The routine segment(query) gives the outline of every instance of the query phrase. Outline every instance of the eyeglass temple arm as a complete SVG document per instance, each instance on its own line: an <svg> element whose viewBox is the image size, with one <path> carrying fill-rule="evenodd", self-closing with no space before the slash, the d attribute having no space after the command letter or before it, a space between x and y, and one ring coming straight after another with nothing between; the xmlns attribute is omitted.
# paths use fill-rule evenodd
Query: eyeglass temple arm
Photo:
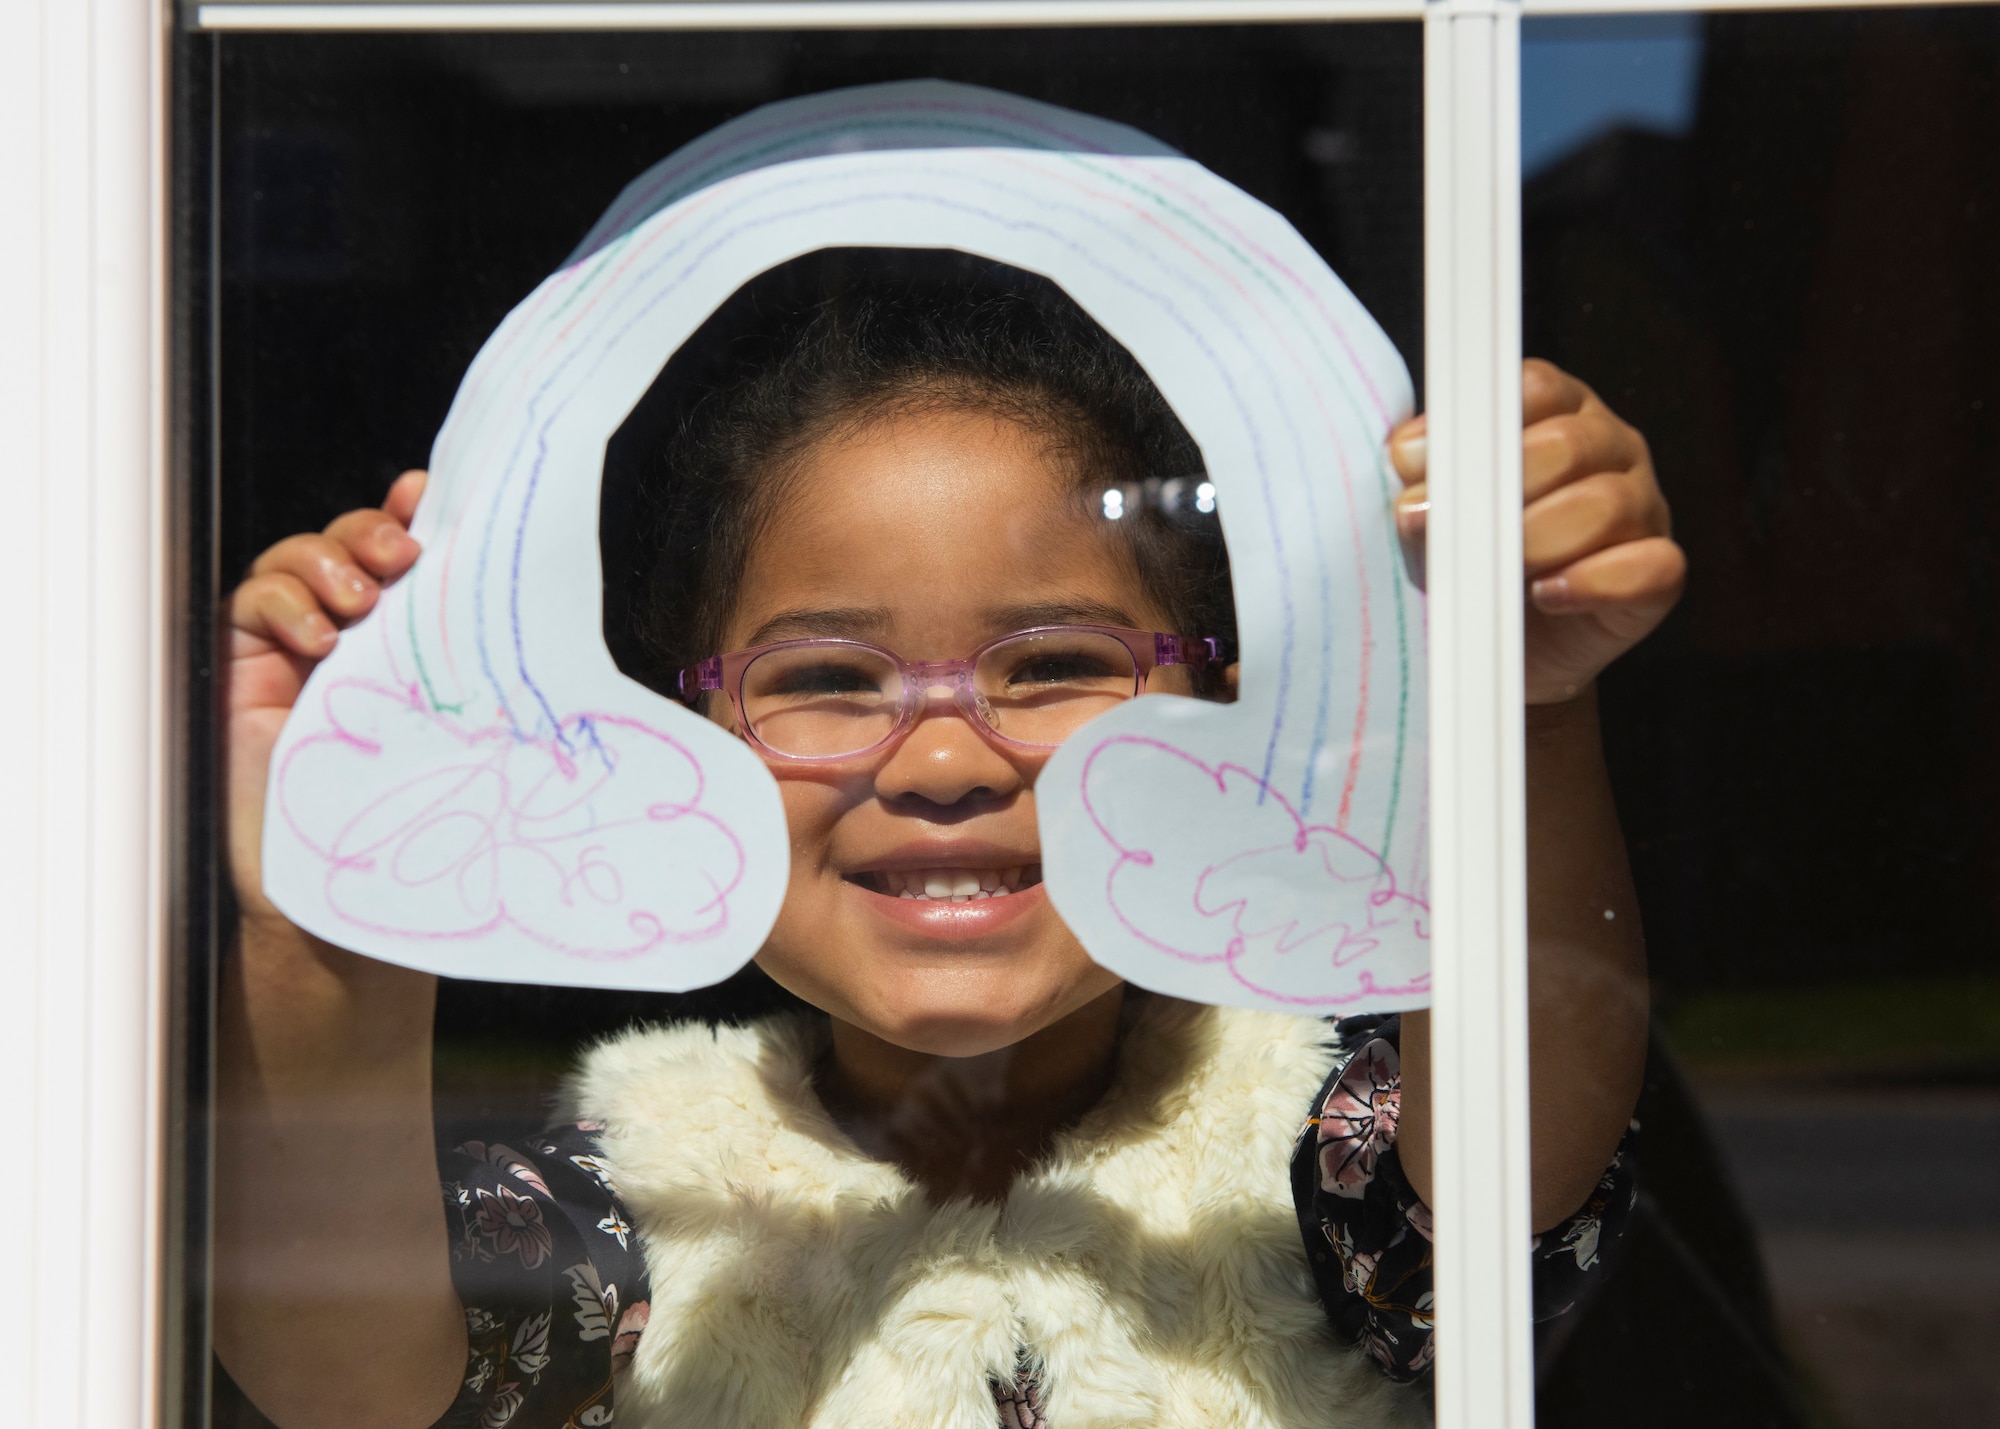
<svg viewBox="0 0 2000 1429"><path fill-rule="evenodd" d="M1157 632L1154 637L1154 662L1156 666L1176 665L1199 666L1219 662L1223 659L1220 641L1214 637L1189 637Z"/></svg>
<svg viewBox="0 0 2000 1429"><path fill-rule="evenodd" d="M677 678L678 687L683 699L690 699L702 692L721 689L722 683L721 657L712 656L680 671Z"/></svg>
<svg viewBox="0 0 2000 1429"><path fill-rule="evenodd" d="M1152 639L1152 663L1157 664L1215 664L1222 659L1222 641L1211 634L1153 634Z"/></svg>

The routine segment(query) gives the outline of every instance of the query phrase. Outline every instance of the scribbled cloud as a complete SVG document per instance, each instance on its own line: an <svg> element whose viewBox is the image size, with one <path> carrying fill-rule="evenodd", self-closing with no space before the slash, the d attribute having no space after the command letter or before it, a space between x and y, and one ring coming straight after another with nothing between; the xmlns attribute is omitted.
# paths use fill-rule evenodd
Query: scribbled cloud
<svg viewBox="0 0 2000 1429"><path fill-rule="evenodd" d="M1211 765L1163 740L1123 735L1103 742L1085 761L1083 803L1096 829L1118 853L1105 890L1111 909L1123 928L1152 948L1189 963L1212 965L1223 978L1285 1005L1332 1011L1375 995L1422 993L1427 987L1428 907L1400 888L1378 853L1335 827L1307 824L1281 795L1240 765Z"/></svg>
<svg viewBox="0 0 2000 1429"><path fill-rule="evenodd" d="M470 940L508 924L550 950L583 959L623 960L661 947L713 938L727 925L729 897L744 875L744 853L735 835L703 807L703 771L687 750L666 734L630 719L573 715L549 737L524 738L509 728L471 726L428 708L416 695L364 680L344 680L325 688L322 729L289 750L276 773L282 813L293 834L324 863L326 906L357 930L419 940Z"/></svg>

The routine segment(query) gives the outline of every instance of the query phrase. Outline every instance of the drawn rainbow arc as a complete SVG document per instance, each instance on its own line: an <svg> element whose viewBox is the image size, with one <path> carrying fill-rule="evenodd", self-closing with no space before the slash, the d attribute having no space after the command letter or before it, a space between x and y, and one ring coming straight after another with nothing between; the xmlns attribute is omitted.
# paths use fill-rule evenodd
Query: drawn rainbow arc
<svg viewBox="0 0 2000 1429"><path fill-rule="evenodd" d="M1422 599L1404 575L1392 525L1385 433L1411 409L1411 386L1394 347L1286 220L1187 158L1133 129L994 91L926 80L824 93L755 110L679 151L630 184L564 265L509 315L473 362L434 447L431 484L413 527L425 555L313 675L274 753L263 859L267 891L290 918L336 945L456 977L679 991L721 980L753 956L775 920L787 878L787 838L774 780L739 740L618 673L602 639L598 514L604 446L673 353L745 281L804 252L839 246L959 249L1043 274L1061 285L1144 365L1201 446L1231 547L1244 670L1237 703L1136 700L1095 721L1054 756L1036 787L1048 892L1094 958L1141 985L1205 1001L1323 1012L1424 1005L1428 998Z"/></svg>

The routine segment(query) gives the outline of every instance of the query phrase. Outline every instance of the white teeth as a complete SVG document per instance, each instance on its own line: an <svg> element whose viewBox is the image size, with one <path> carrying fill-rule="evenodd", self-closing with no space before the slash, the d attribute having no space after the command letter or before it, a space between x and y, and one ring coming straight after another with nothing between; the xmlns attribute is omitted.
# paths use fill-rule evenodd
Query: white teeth
<svg viewBox="0 0 2000 1429"><path fill-rule="evenodd" d="M874 876L876 888L890 896L920 900L962 902L1007 896L1020 890L1024 869L1021 865L1009 868L912 870L885 871Z"/></svg>

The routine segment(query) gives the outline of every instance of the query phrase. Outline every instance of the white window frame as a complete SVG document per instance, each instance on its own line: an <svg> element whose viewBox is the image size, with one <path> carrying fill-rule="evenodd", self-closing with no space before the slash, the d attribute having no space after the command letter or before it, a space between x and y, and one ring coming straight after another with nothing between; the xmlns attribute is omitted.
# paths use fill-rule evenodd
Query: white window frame
<svg viewBox="0 0 2000 1429"><path fill-rule="evenodd" d="M0 570L0 662L16 695L0 705L0 809L0 903L9 913L8 993L0 1002L0 1075L15 1092L10 1175L0 1179L0 1214L27 1260L0 1312L18 1421L49 1429L165 1424L173 1370L163 1353L168 1145L169 952L178 834L171 801L177 603L170 478L168 65L173 24L212 30L412 30L929 27L1419 20L1425 25L1427 402L1431 423L1430 697L1435 987L1433 1058L1438 1279L1438 1429L1528 1429L1534 1422L1528 1267L1526 908L1519 561L1519 19L1528 16L1918 5L1922 0L970 0L429 0L189 0L177 14L172 0L0 0L0 424L0 470L13 539Z"/></svg>

